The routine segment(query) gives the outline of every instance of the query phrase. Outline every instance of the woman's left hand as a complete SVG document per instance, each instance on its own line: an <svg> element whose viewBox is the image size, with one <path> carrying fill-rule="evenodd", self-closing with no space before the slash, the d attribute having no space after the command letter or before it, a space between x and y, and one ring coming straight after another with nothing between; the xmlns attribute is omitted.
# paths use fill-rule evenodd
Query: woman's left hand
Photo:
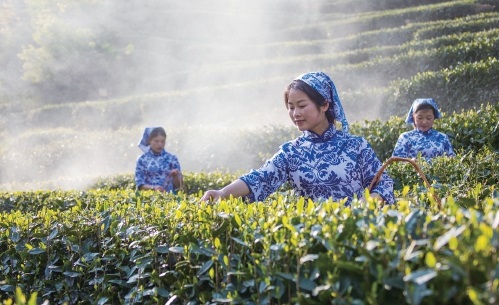
<svg viewBox="0 0 499 305"><path fill-rule="evenodd" d="M179 170L177 169L173 169L171 170L169 175L173 177L179 176L181 174Z"/></svg>

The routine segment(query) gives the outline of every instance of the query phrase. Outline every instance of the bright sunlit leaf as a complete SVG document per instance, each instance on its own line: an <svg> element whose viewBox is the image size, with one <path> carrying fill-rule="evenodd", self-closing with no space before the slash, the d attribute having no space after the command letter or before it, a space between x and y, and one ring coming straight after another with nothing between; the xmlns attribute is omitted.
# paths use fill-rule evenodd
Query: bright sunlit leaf
<svg viewBox="0 0 499 305"><path fill-rule="evenodd" d="M434 254L432 252L428 252L426 255L425 259L425 263L428 267L433 268L436 266L437 261Z"/></svg>
<svg viewBox="0 0 499 305"><path fill-rule="evenodd" d="M458 239L455 237L453 237L449 239L449 247L452 251L456 251L458 248Z"/></svg>
<svg viewBox="0 0 499 305"><path fill-rule="evenodd" d="M483 235L480 235L477 240L475 246L475 251L479 252L483 251L487 251L490 245L490 240L487 236Z"/></svg>

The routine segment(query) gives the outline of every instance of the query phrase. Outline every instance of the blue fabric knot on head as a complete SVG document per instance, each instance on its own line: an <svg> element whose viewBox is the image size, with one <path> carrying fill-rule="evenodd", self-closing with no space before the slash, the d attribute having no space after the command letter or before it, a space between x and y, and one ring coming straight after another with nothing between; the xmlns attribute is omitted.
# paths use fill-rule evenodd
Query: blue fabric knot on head
<svg viewBox="0 0 499 305"><path fill-rule="evenodd" d="M414 100L408 113L405 122L408 124L414 124L413 114L414 114L415 109L419 106L423 104L427 104L433 107L435 115L435 119L441 118L441 114L435 101L431 98L421 98L419 99Z"/></svg>
<svg viewBox="0 0 499 305"><path fill-rule="evenodd" d="M323 98L329 103L329 108L328 110L337 121L341 122L343 131L348 133L348 123L340 100L333 82L329 76L323 72L310 72L301 75L294 80L300 80L304 82L313 88L320 93Z"/></svg>
<svg viewBox="0 0 499 305"><path fill-rule="evenodd" d="M150 148L150 146L148 142L149 137L152 131L153 130L158 127L146 127L144 130L143 135L138 144L138 146L143 152L147 152Z"/></svg>

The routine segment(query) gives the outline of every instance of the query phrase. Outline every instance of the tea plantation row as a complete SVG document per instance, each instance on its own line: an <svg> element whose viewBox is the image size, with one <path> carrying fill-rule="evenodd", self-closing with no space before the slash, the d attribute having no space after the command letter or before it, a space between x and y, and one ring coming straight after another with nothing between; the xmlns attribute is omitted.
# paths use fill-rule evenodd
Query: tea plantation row
<svg viewBox="0 0 499 305"><path fill-rule="evenodd" d="M314 202L296 198L288 192L277 193L264 202L247 204L238 199L225 200L212 205L199 202L199 196L163 194L149 191L137 194L134 190L71 192L1 193L1 204L16 204L16 209L0 212L0 298L14 298L16 288L36 298L38 304L46 300L56 304L296 304L496 304L498 297L499 200L495 197L476 198L476 207L464 208L451 197L443 198L443 209L438 209L431 193L421 190L412 195L409 187L400 192L397 205L380 207L374 202L355 202L348 208L340 202Z"/></svg>

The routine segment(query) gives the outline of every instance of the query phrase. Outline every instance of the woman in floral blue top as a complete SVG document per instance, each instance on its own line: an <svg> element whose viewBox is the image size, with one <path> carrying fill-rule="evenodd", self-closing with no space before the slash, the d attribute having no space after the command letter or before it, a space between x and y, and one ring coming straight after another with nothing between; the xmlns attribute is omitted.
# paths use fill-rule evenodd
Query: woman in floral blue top
<svg viewBox="0 0 499 305"><path fill-rule="evenodd" d="M181 189L183 181L179 162L176 156L165 151L166 133L162 127L148 127L145 130L142 138L138 146L145 152L137 159L135 173L135 181L138 189L143 190L155 190L165 192L174 192Z"/></svg>
<svg viewBox="0 0 499 305"><path fill-rule="evenodd" d="M303 134L295 140L283 144L277 153L261 167L242 176L220 190L208 190L200 200L207 201L222 198L245 196L249 201L261 201L277 190L282 184L288 182L299 196L307 197L313 200L331 199L335 201L344 200L347 205L355 198L361 199L373 178L382 165L368 142L364 138L348 134L348 124L334 84L327 74L321 72L310 72L300 76L290 83L284 94L285 105L293 122ZM394 203L393 180L384 172L382 178L370 195L388 203ZM342 130L336 130L335 121L341 122Z"/></svg>
<svg viewBox="0 0 499 305"><path fill-rule="evenodd" d="M438 131L433 128L434 120L440 118L441 114L435 101L429 97L422 99L416 99L411 106L406 119L406 123L413 125L414 129L410 131L402 133L399 137L396 144L392 155L407 158L415 158L420 152L423 158L430 159L439 156L447 155L448 156L455 156L451 143L447 135Z"/></svg>

